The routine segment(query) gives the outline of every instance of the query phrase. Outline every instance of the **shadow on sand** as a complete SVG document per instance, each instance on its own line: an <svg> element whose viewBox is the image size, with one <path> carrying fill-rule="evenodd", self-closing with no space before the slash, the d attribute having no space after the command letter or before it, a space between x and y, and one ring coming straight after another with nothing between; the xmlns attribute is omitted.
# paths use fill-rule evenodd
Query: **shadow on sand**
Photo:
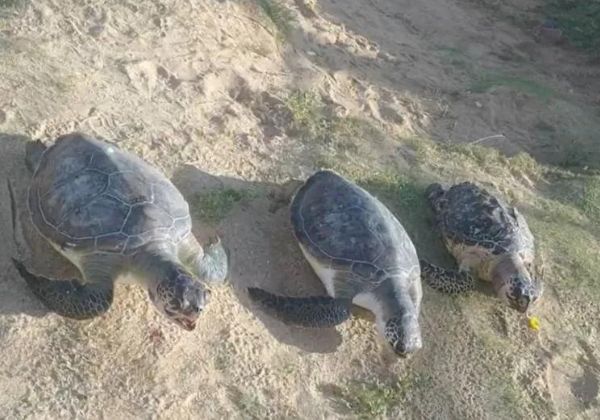
<svg viewBox="0 0 600 420"><path fill-rule="evenodd" d="M250 182L223 176L213 176L192 166L187 165L177 170L172 181L180 190L193 208L199 194L209 191L228 190L244 191L249 198L241 201L221 220L216 229L229 250L231 259L231 270L230 281L234 294L242 305L254 314L277 340L285 344L294 346L308 352L326 353L335 351L341 342L341 336L334 328L316 329L308 329L288 326L264 313L249 300L246 289L252 286L260 287L271 292L293 296L326 295L325 289L304 258L292 233L287 205L283 204L274 208L273 193L280 193L282 186L260 182ZM216 228L195 218L194 223L194 233L202 243Z"/></svg>
<svg viewBox="0 0 600 420"><path fill-rule="evenodd" d="M25 314L37 317L41 317L48 313L46 309L31 292L12 264L11 257L27 260L28 266L35 270L50 268L52 274L59 274L66 269L70 269L69 264L37 235L30 223L27 223L27 212L25 203L27 187L30 177L24 161L26 142L31 141L27 136L13 134L0 133L0 154L3 158L3 165L0 169L0 237L4 238L0 252L0 316L4 315ZM9 180L15 195L16 207L17 228L22 227L23 234L17 230L15 243L15 232L13 228L13 214L8 184ZM40 259L30 259L29 255L40 256ZM23 243L23 235L27 239L27 244ZM30 253L27 248L31 249Z"/></svg>

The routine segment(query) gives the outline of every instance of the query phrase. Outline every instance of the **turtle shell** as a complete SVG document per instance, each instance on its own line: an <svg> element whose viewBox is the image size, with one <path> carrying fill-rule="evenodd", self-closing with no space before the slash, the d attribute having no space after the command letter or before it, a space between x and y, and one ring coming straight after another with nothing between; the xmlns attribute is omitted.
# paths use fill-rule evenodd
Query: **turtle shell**
<svg viewBox="0 0 600 420"><path fill-rule="evenodd" d="M437 206L439 210L437 216L440 227L447 240L465 245L469 247L476 247L496 255L509 252L524 252L531 253L533 249L533 237L525 220L514 207L510 207L492 195L486 190L470 182L465 182L450 187L439 199Z"/></svg>
<svg viewBox="0 0 600 420"><path fill-rule="evenodd" d="M77 252L97 252L130 253L151 241L169 241L177 243L191 231L191 223L188 204L178 190L162 173L135 156L120 150L114 145L80 134L71 134L60 138L44 152L32 180L29 191L28 203L33 223L44 237L61 249L68 248Z"/></svg>
<svg viewBox="0 0 600 420"><path fill-rule="evenodd" d="M345 282L352 281L353 295L372 288L392 275L399 275L416 270L418 276L418 258L413 243L400 223L388 209L377 199L363 189L335 173L330 171L319 171L310 177L295 195L291 205L291 220L295 235L305 252L309 252L314 259L324 266L339 271L349 272L351 276L345 276Z"/></svg>

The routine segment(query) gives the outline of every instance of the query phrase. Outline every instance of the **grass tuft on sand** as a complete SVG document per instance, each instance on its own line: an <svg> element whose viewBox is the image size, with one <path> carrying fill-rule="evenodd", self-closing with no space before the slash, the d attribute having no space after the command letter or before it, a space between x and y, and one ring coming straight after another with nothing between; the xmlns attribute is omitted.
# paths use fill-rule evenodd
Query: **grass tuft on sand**
<svg viewBox="0 0 600 420"><path fill-rule="evenodd" d="M336 404L351 412L356 418L363 419L383 418L390 415L394 407L399 403L403 396L403 389L394 385L388 385L377 382L371 382L351 381L341 386L332 386L326 387L328 393Z"/></svg>
<svg viewBox="0 0 600 420"><path fill-rule="evenodd" d="M257 0L258 5L259 7L275 28L277 32L276 38L281 41L288 37L292 31L295 20L294 16L291 10L279 0Z"/></svg>
<svg viewBox="0 0 600 420"><path fill-rule="evenodd" d="M298 137L307 144L320 147L321 152L325 152L322 159L327 160L329 155L341 155L346 156L347 154L358 155L362 145L383 140L383 135L379 130L367 121L359 118L337 116L331 109L327 107L318 93L311 91L294 91L286 98L286 104L291 113L292 119L289 129L291 135Z"/></svg>
<svg viewBox="0 0 600 420"><path fill-rule="evenodd" d="M579 1L575 0L546 0L546 13L554 18L557 22L558 27L562 30L569 41L577 47L591 52L597 55L600 48L600 1L596 0Z"/></svg>
<svg viewBox="0 0 600 420"><path fill-rule="evenodd" d="M194 215L199 219L205 222L212 223L217 223L224 219L234 208L237 204L251 198L252 194L248 191L227 188L220 190L215 190L196 194L191 202Z"/></svg>

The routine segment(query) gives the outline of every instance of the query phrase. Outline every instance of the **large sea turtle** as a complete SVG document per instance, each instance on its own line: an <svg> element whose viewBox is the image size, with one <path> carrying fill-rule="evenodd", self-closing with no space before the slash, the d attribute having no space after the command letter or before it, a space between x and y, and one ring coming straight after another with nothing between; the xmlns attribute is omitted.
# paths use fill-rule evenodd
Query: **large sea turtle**
<svg viewBox="0 0 600 420"><path fill-rule="evenodd" d="M510 207L484 189L470 182L464 182L445 189L439 184L433 184L428 187L426 194L435 214L436 222L448 250L458 260L459 270L450 270L435 266L425 260L421 260L423 280L433 288L446 293L459 293L472 289L474 285L474 276L491 282L498 296L512 307L524 313L542 296L542 283L532 276L534 257L534 238L524 218L515 207Z"/></svg>
<svg viewBox="0 0 600 420"><path fill-rule="evenodd" d="M295 236L304 255L322 282L329 296L309 297L290 297L278 296L258 288L249 288L249 296L268 313L289 324L307 327L327 327L337 325L350 317L350 310L353 303L373 312L379 332L389 343L397 354L404 356L421 348L422 344L419 317L422 294L419 263L414 246L403 227L390 211L378 200L366 191L332 171L319 171L312 175L297 191L291 202L291 220Z"/></svg>
<svg viewBox="0 0 600 420"><path fill-rule="evenodd" d="M180 193L160 171L133 155L120 150L116 146L79 133L72 133L58 138L52 146L46 147L39 141L28 143L26 149L26 164L33 173L28 195L28 205L32 221L38 232L59 252L81 271L81 280L55 280L32 274L19 260L13 260L16 267L33 292L49 309L63 316L78 319L86 319L101 315L109 309L113 299L113 284L120 274L132 273L147 289L151 300L164 315L188 331L194 329L197 318L207 302L208 291L204 283L224 282L228 271L228 260L226 252L217 236L204 251L191 232L192 227L188 204Z"/></svg>

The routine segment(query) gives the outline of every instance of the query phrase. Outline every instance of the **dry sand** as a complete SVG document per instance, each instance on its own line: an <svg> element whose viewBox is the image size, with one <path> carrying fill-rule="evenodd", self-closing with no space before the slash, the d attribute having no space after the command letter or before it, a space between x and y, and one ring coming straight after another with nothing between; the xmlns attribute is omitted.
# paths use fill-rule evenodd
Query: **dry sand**
<svg viewBox="0 0 600 420"><path fill-rule="evenodd" d="M559 162L565 151L559 127L580 131L576 139L586 146L600 130L597 112L599 68L585 65L581 56L537 39L502 19L505 8L527 14L537 2L503 2L502 7L490 8L490 3L465 0L329 0L284 2L297 18L288 40L277 41L274 28L252 1L166 0L139 1L121 0L80 1L48 0L0 16L0 231L3 241L0 251L0 419L123 418L199 419L228 418L355 418L369 412L392 418L599 418L598 387L600 377L598 320L584 318L598 313L597 302L581 301L581 306L565 307L550 288L539 314L546 320L539 335L529 330L516 315L483 293L454 300L426 289L422 313L425 349L408 360L398 361L376 334L370 317L360 314L338 328L315 331L289 328L251 307L243 289L251 284L300 295L324 292L293 241L285 207L273 213L268 192L289 177L302 178L318 167L317 147L287 133L284 98L294 89L318 91L336 115L366 118L390 136L429 137L441 142L469 142L495 135L484 142L510 155L525 149L542 162ZM75 129L111 139L164 170L190 199L205 189L229 187L249 189L254 193L215 227L233 252L232 287L214 290L212 301L194 333L183 332L156 313L139 286L120 286L110 313L100 319L77 323L46 312L11 266L10 257L20 252L41 273L64 276L75 274L28 226L24 201L29 176L23 162L25 141L37 138L48 139ZM539 96L516 92L502 83L479 95L465 91L475 75L484 81L506 72L536 81L530 89L548 85L561 94L548 106L543 88ZM393 141L357 145L357 152L368 165L407 168L410 160ZM6 177L14 183L24 230L22 246L14 246ZM212 228L196 221L195 230L201 238Z"/></svg>

